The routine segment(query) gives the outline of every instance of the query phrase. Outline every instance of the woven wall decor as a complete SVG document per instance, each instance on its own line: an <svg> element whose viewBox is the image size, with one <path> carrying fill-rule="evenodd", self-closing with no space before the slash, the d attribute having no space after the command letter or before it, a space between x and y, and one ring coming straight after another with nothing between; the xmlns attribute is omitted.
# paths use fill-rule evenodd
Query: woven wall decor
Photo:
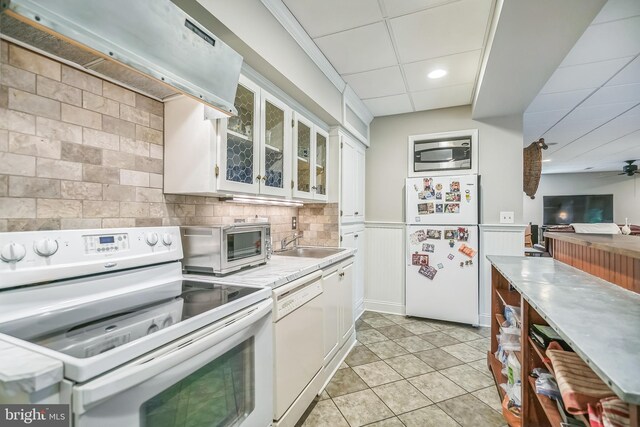
<svg viewBox="0 0 640 427"><path fill-rule="evenodd" d="M542 149L546 150L548 147L545 143L543 137L532 143L524 149L523 162L523 191L533 200L537 191L540 179L542 166Z"/></svg>

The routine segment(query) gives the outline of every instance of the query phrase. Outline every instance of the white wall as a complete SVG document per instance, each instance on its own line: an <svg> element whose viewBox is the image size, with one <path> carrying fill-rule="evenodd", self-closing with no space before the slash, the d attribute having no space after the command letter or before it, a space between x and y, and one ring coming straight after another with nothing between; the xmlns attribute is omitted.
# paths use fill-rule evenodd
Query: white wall
<svg viewBox="0 0 640 427"><path fill-rule="evenodd" d="M481 223L499 223L499 211L513 211L515 223L522 223L522 119L516 116L489 120L481 122L471 119L471 106L463 106L450 108L375 118L371 124L370 140L371 144L366 157L366 221L404 222L403 195L404 181L408 174L407 155L407 139L409 135L461 130L477 128L479 132L479 172L481 176L482 194Z"/></svg>
<svg viewBox="0 0 640 427"><path fill-rule="evenodd" d="M550 174L542 175L538 190L533 200L525 195L523 203L524 213L524 222L541 225L543 220L543 195L576 195L599 194L614 194L614 221L619 224L624 223L625 218L629 218L630 223L640 224L640 174L634 177L620 176L615 172L593 172L591 173L578 173Z"/></svg>

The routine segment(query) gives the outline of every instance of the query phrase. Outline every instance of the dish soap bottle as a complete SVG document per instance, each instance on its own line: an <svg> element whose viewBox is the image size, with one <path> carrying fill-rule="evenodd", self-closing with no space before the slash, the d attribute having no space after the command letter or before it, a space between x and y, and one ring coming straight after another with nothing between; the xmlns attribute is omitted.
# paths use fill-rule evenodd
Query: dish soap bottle
<svg viewBox="0 0 640 427"><path fill-rule="evenodd" d="M629 235L631 234L631 230L628 223L628 218L625 218L625 224L621 229L621 233L624 235Z"/></svg>

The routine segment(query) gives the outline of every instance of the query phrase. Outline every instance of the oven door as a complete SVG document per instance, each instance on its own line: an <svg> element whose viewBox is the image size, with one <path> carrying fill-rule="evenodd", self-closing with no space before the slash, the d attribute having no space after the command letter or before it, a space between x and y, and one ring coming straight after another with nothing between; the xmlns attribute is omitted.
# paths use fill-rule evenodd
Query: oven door
<svg viewBox="0 0 640 427"><path fill-rule="evenodd" d="M260 226L251 226L231 227L223 229L222 240L222 246L221 273L227 273L249 265L255 265L266 262L266 250L269 238L266 226Z"/></svg>
<svg viewBox="0 0 640 427"><path fill-rule="evenodd" d="M273 403L272 396L272 300L268 299L172 343L161 349L85 384L75 386L72 399L75 427L125 426L129 427L218 426L267 426L271 423Z"/></svg>

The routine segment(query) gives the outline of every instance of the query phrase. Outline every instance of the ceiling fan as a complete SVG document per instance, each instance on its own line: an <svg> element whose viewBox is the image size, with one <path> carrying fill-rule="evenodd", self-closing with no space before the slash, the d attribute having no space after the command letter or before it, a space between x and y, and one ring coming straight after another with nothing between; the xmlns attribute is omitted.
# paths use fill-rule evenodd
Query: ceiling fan
<svg viewBox="0 0 640 427"><path fill-rule="evenodd" d="M636 174L640 173L640 170L638 170L638 165L634 164L635 160L626 160L628 161L624 161L628 164L623 167L623 172L618 174L619 175L626 175L631 177L635 175Z"/></svg>

